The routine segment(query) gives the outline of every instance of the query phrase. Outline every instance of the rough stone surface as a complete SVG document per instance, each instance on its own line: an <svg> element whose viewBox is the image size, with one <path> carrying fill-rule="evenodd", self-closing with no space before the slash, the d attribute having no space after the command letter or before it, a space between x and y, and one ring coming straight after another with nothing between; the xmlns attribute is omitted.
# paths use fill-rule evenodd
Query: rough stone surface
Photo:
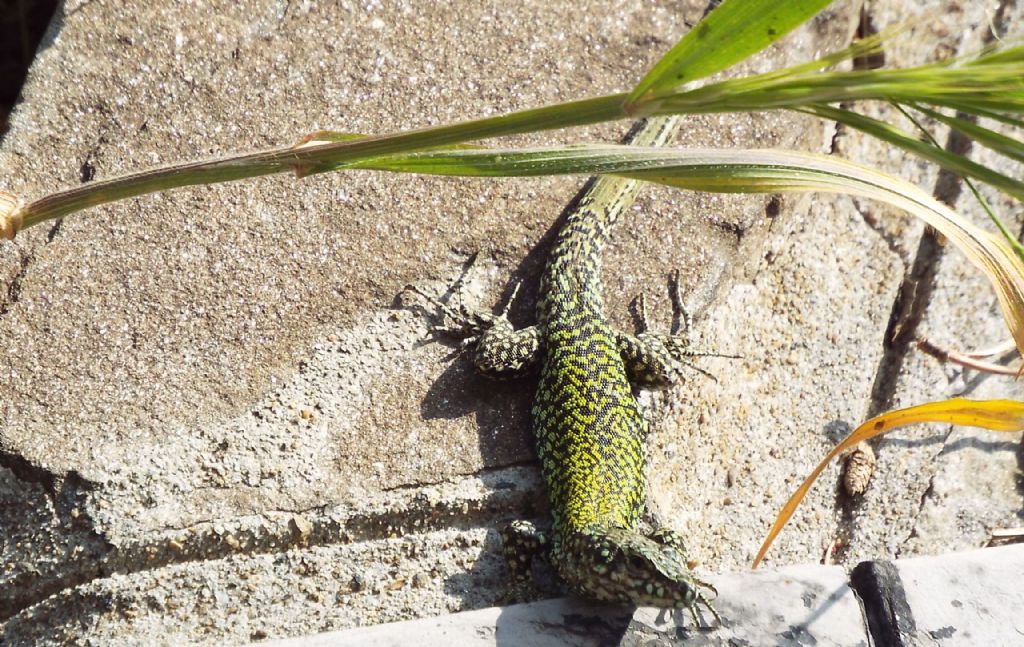
<svg viewBox="0 0 1024 647"><path fill-rule="evenodd" d="M445 345L424 343L431 323L417 300L399 296L408 282L442 295L465 269L468 303L489 308L519 279L525 282L511 318L528 324L537 280L556 217L580 182L576 179L456 180L356 172L185 189L96 208L0 245L0 526L0 637L10 643L239 643L478 609L498 604L504 585L495 529L513 517L543 518L547 503L533 463L527 420L531 382L483 383ZM703 4L601 0L582 12L573 2L461 2L453 6L269 0L138 5L83 0L65 3L39 53L0 150L0 185L27 198L142 167L240 150L286 145L319 128L371 133L428 125L624 89L702 13ZM897 365L884 335L922 231L854 200L708 196L653 189L646 191L607 253L606 300L614 323L629 328L628 301L645 292L656 326L668 325L667 275L678 266L703 345L743 357L702 362L718 382L696 375L680 388L645 398L652 425L652 508L685 535L701 569L720 572L748 564L780 504L832 443L877 408L879 375L899 376L884 398L902 405L942 397L961 382L981 393L1014 395L1007 382L961 375L913 352ZM863 504L836 506L831 467L769 555L777 563L816 561L847 541L846 561L983 543L988 528L1009 524L1022 507L1014 480L1016 438L995 441L890 441ZM682 146L771 146L840 153L931 185L935 177L913 161L804 117L772 113L699 117L687 122ZM989 289L950 251L933 263L939 276L923 321L941 342L999 337L1001 326ZM805 60L846 43L859 7L840 3L744 69L762 71ZM909 62L911 54L979 44L993 8L959 5L939 17L950 26L929 31L924 20L891 62ZM513 138L516 145L617 138L622 124ZM877 27L895 21L901 4L871 3ZM1008 2L996 22L1012 35L1022 29Z"/></svg>
<svg viewBox="0 0 1024 647"><path fill-rule="evenodd" d="M918 638L925 640L929 638L946 647L986 644L1018 644L1024 635L1024 624L1018 612L1024 600L1020 584L1024 563L1024 546L1009 546L962 553L951 558L931 557L902 560L897 564L910 607L913 611Z"/></svg>
<svg viewBox="0 0 1024 647"><path fill-rule="evenodd" d="M569 598L469 612L442 617L263 643L277 647L315 647L323 645L399 645L414 635L418 644L429 646L453 645L520 645L524 647L612 645L630 646L732 644L795 646L808 644L849 647L869 644L857 599L847 585L845 572L839 567L791 567L780 572L763 572L720 575L713 582L720 594L718 609L728 619L723 627L705 615L699 628L688 613L651 608L636 609L596 606Z"/></svg>

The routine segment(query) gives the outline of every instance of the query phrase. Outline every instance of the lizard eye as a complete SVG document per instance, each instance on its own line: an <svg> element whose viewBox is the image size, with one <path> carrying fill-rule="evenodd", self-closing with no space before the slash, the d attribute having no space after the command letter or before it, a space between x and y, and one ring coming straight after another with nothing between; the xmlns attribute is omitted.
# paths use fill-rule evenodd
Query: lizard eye
<svg viewBox="0 0 1024 647"><path fill-rule="evenodd" d="M642 572L646 570L648 561L639 555L632 555L627 560L627 566L631 572Z"/></svg>

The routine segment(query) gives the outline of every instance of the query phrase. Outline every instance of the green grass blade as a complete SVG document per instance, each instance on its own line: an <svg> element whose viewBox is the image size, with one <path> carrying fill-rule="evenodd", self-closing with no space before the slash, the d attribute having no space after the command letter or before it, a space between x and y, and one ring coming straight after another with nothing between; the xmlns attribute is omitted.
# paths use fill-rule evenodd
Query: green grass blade
<svg viewBox="0 0 1024 647"><path fill-rule="evenodd" d="M834 158L795 151L771 150L653 148L609 144L518 149L477 149L430 151L382 157L347 164L343 167L439 175L483 177L524 177L566 174L588 175L611 174L667 184L689 189L722 192L769 192L793 190L827 189L826 177L841 178L843 173L826 174L824 170L857 170L878 177L890 178L884 174ZM840 190L844 184L838 179L830 190ZM913 186L891 177L891 183Z"/></svg>
<svg viewBox="0 0 1024 647"><path fill-rule="evenodd" d="M823 105L806 107L805 112L836 121L911 152L918 156L933 162L961 176L972 177L989 184L1019 199L1024 200L1024 182L1008 176L930 143L923 141L891 124L847 110Z"/></svg>
<svg viewBox="0 0 1024 647"><path fill-rule="evenodd" d="M948 107L967 112L994 111L1006 114L1024 114L1024 63L998 63L989 65L957 68L935 65L903 69L886 69L787 75L781 76L775 73L728 80L691 90L668 93L651 100L645 110L651 114L749 111L806 106L812 104L872 100L880 100L906 104L914 103Z"/></svg>
<svg viewBox="0 0 1024 647"><path fill-rule="evenodd" d="M971 121L956 117L952 117L920 105L911 105L914 109L930 117L947 125L986 147L1007 157L1024 163L1024 143L1015 139L979 125Z"/></svg>
<svg viewBox="0 0 1024 647"><path fill-rule="evenodd" d="M626 106L630 114L644 114L643 103L649 98L666 90L720 71L761 50L810 18L831 2L831 0L727 0L712 11L691 30L665 55L637 85L631 93Z"/></svg>
<svg viewBox="0 0 1024 647"><path fill-rule="evenodd" d="M485 177L607 173L694 190L737 193L822 191L843 193L876 199L907 211L939 230L985 273L996 290L1004 316L1019 349L1024 349L1024 263L1004 238L980 229L917 187L884 173L835 158L795 151L708 149L671 149L608 145L514 150L491 149L413 153L365 161L351 166L417 173Z"/></svg>
<svg viewBox="0 0 1024 647"><path fill-rule="evenodd" d="M210 160L189 162L151 169L86 184L47 195L30 202L16 196L4 200L2 207L9 202L17 206L0 210L0 237L12 239L20 230L91 207L141 195L180 187L220 183L284 172L294 172L300 176L316 172L328 166L343 168L346 161L374 158L381 155L457 145L471 140L602 122L626 117L622 105L627 95L620 93L525 110L504 115L392 134L361 137L343 133L336 134L329 143L308 143L272 150L241 154Z"/></svg>
<svg viewBox="0 0 1024 647"><path fill-rule="evenodd" d="M1024 120L1019 119L1007 114L997 111L991 111L982 109L969 111L960 109L961 112L969 112L975 116L987 118L1018 128L1024 129Z"/></svg>
<svg viewBox="0 0 1024 647"><path fill-rule="evenodd" d="M968 187L975 199L985 212L1007 242L1021 259L1024 260L1024 248L999 215L991 206L978 189L974 182L968 177L962 177L964 184ZM906 107L896 104L896 109L916 127L919 131L934 147L939 148L939 143L932 135Z"/></svg>

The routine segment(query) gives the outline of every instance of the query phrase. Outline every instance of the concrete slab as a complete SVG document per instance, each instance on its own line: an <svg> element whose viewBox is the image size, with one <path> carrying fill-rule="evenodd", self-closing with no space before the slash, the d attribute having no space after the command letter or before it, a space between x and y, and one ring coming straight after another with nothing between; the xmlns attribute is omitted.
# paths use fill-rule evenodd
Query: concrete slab
<svg viewBox="0 0 1024 647"><path fill-rule="evenodd" d="M468 275L469 301L489 307L513 278L526 281L512 319L527 324L552 223L579 182L570 179L479 181L399 177L363 172L191 189L100 208L0 245L0 416L0 523L12 530L0 547L0 634L6 642L239 643L492 607L505 587L494 530L513 517L542 518L546 507L526 427L531 383L483 384L441 344L423 345L429 321L396 296L408 282L442 294L474 251L485 251ZM701 14L704 4L602 2L583 12L572 2L460 3L450 7L253 0L242 3L167 3L130 9L101 2L68 2L50 31L0 149L3 188L31 197L63 186L173 160L290 142L318 128L383 132L623 89ZM647 400L652 427L652 503L658 515L687 535L694 558L710 571L746 566L781 502L834 440L871 411L873 386L886 365L886 329L917 229L880 229L861 204L845 201L730 198L649 190L609 251L606 297L615 324L629 328L628 301L646 292L656 323L667 323L666 275L678 266L705 344L744 359L708 361L718 384L703 379ZM832 149L832 129L802 117L771 115L706 117L689 121L682 144ZM849 529L825 480L770 554L775 563L806 562L830 551ZM841 3L749 67L764 70L803 60L846 43L858 6ZM891 536L906 537L885 508L867 505L853 535L867 551L889 556ZM514 139L520 143L616 138L621 128L606 126ZM877 501L919 502L906 477L876 480ZM912 378L928 388L906 394L918 402L937 382L924 364ZM982 308L987 326L998 326L998 314Z"/></svg>
<svg viewBox="0 0 1024 647"><path fill-rule="evenodd" d="M844 570L838 567L791 567L780 572L753 572L725 574L712 579L721 596L717 606L725 622L717 626L712 618L704 616L706 623L697 628L689 613L650 608L635 609L591 605L572 597L455 614L447 616L261 643L270 647L383 646L408 644L411 638L424 647L440 647L453 644L486 646L517 645L525 647L613 645L700 645L715 644L856 646L869 644L859 604L847 584Z"/></svg>

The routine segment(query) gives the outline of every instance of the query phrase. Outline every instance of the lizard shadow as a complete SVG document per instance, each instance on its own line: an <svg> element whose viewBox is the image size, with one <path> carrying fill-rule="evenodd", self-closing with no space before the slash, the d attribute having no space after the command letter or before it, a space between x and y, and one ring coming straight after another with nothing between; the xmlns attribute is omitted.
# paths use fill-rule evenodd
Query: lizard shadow
<svg viewBox="0 0 1024 647"><path fill-rule="evenodd" d="M460 600L460 608L465 610L504 605L508 579L498 528L517 518L543 520L547 507L546 494L540 480L530 416L530 407L537 384L537 370L513 379L497 380L481 376L476 370L468 354L458 352L458 341L439 336L436 340L452 349L448 365L429 387L419 407L423 419L454 419L475 414L480 457L485 471L478 474L485 481L501 473L487 470L529 465L532 476L509 476L508 489L523 489L507 503L489 511L480 523L488 528L471 569L446 577L444 584L445 593ZM508 315L516 329L535 324L535 306L541 275L550 249L567 216L591 184L587 183L512 272L500 303L508 299L515 285L520 284L519 296L511 305ZM522 617L515 621L506 615L506 609L523 606L503 607L497 621L497 644L521 644ZM533 570L545 598L564 595L551 567L542 559Z"/></svg>
<svg viewBox="0 0 1024 647"><path fill-rule="evenodd" d="M473 366L464 356L453 361L431 385L421 406L421 414L424 419L456 419L474 412L479 437L478 444L484 468L495 468L533 460L532 440L528 415L534 380L529 378L519 378L498 383L475 375Z"/></svg>
<svg viewBox="0 0 1024 647"><path fill-rule="evenodd" d="M557 598L533 603L503 607L497 617L495 623L494 644L498 647L518 647L524 644L572 644L620 645L632 623L634 608L627 606L609 606L593 604L574 598Z"/></svg>
<svg viewBox="0 0 1024 647"><path fill-rule="evenodd" d="M474 412L479 436L478 445L485 468L493 468L535 461L535 452L529 416L531 403L537 383L537 370L516 378L498 380L485 377L477 373L468 354L459 352L458 340L438 336L436 340L452 349L451 361L429 387L420 405L420 413L424 420L459 418ZM516 329L535 324L535 304L539 290L540 278L550 250L566 219L589 189L594 179L586 182L528 253L511 272L499 303L505 303L511 296L515 286L520 285L518 296L510 305L508 317Z"/></svg>

